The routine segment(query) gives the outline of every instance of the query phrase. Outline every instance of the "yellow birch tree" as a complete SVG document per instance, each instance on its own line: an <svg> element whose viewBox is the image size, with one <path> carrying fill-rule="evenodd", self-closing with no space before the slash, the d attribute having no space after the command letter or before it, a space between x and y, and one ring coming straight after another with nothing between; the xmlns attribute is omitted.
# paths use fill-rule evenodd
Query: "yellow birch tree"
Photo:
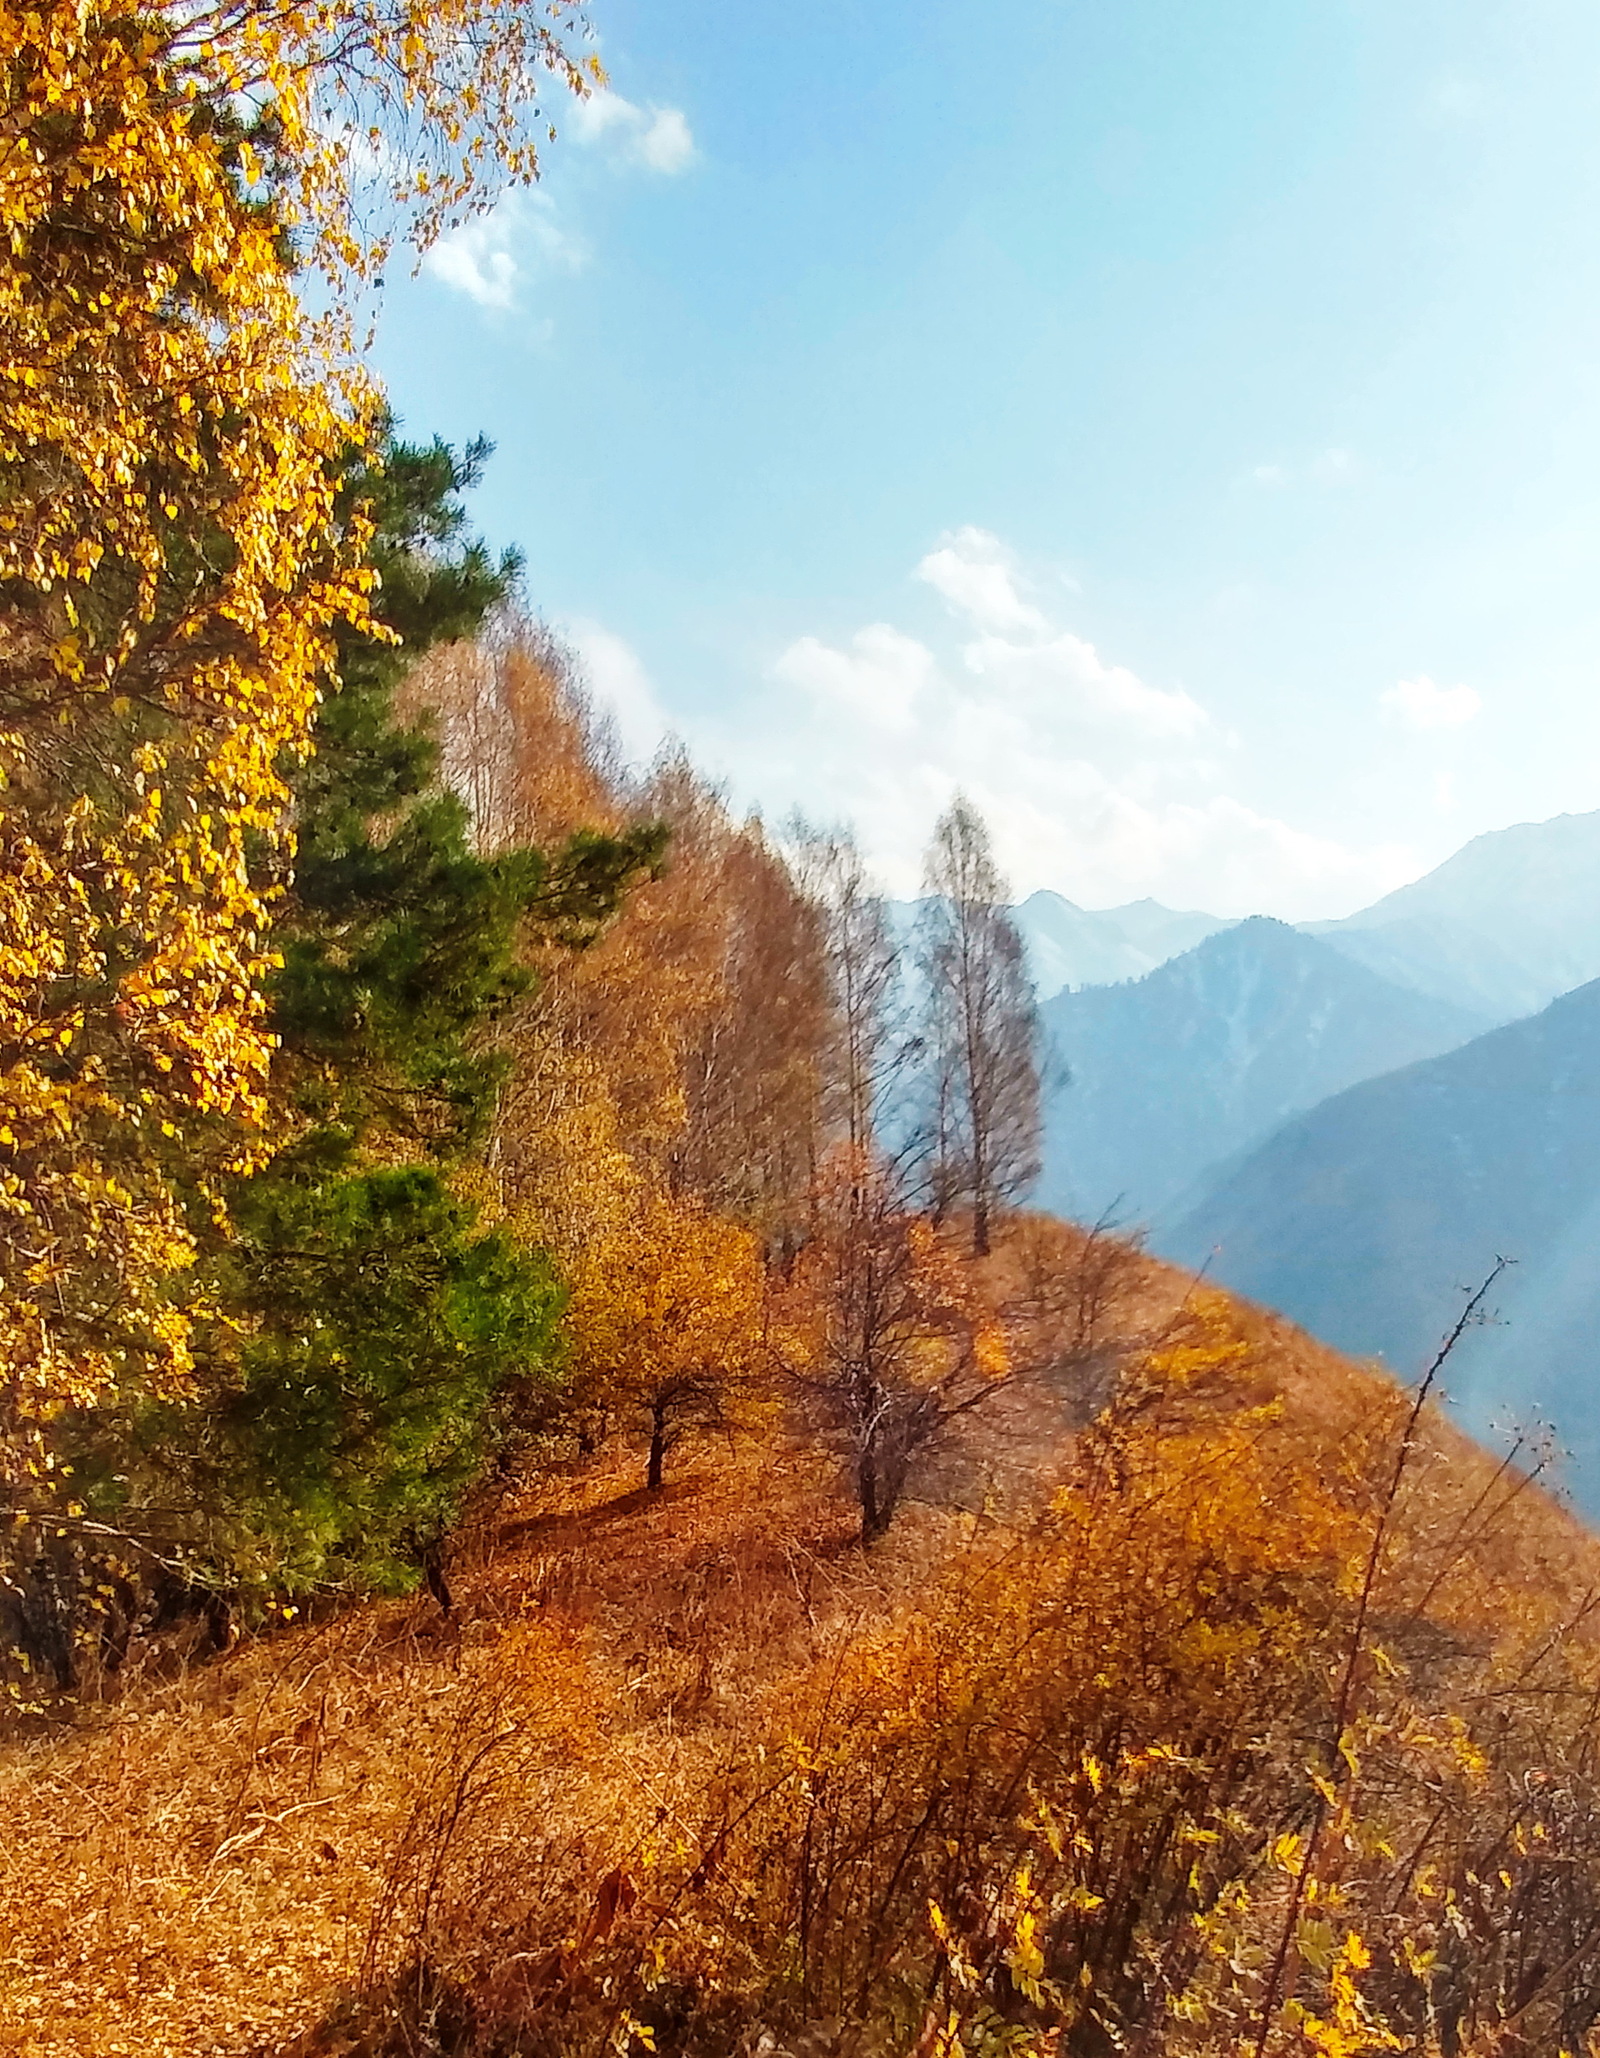
<svg viewBox="0 0 1600 2058"><path fill-rule="evenodd" d="M88 0L0 1L0 1464L13 1480L44 1464L38 1425L127 1372L182 1387L189 1326L181 1280L208 1171L247 1160L263 1138L269 905L293 853L283 770L303 747L337 623L365 620L364 521L338 491L345 455L364 438L372 406L341 313L313 321L295 290L296 250L330 279L370 272L406 209L422 242L504 176L534 174L531 121L544 85L584 88L598 72L569 56L563 37L582 27L570 7L462 0L419 6L158 5L131 12Z"/></svg>

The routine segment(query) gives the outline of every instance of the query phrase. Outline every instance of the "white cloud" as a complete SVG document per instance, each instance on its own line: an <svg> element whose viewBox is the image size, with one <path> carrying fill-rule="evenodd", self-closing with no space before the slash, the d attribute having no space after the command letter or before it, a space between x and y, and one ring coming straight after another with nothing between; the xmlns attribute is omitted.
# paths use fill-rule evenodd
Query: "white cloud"
<svg viewBox="0 0 1600 2058"><path fill-rule="evenodd" d="M1420 676L1414 679L1400 681L1380 694L1379 705L1385 720L1418 732L1434 731L1458 728L1472 721L1482 709L1481 696L1468 685L1440 686L1427 676Z"/></svg>
<svg viewBox="0 0 1600 2058"><path fill-rule="evenodd" d="M608 89L600 89L575 102L569 116L574 140L587 145L607 144L624 162L631 162L664 176L676 176L693 162L697 151L687 119L680 109L665 107L643 108Z"/></svg>
<svg viewBox="0 0 1600 2058"><path fill-rule="evenodd" d="M856 632L847 651L835 650L813 636L802 637L782 653L772 666L774 678L810 697L819 709L832 706L840 718L853 719L880 730L908 732L913 728L917 704L934 679L937 664L930 649L887 625L875 624Z"/></svg>
<svg viewBox="0 0 1600 2058"><path fill-rule="evenodd" d="M866 847L896 892L917 891L921 851L936 813L959 787L970 795L992 825L999 854L1019 894L1046 884L1090 905L1112 904L1148 894L1229 914L1265 911L1296 916L1344 912L1416 874L1408 851L1356 851L1274 820L1215 790L1211 723L1188 695L1162 692L1100 658L1084 640L1056 630L1026 648L995 638L945 657L882 624L837 647L810 636L789 646L771 668L784 694L760 721L704 727L695 740L734 785L778 816L796 804L815 816L854 816Z"/></svg>
<svg viewBox="0 0 1600 2058"><path fill-rule="evenodd" d="M938 591L955 612L967 616L979 629L1000 634L1011 632L1041 633L1048 627L1043 616L1019 596L1007 554L997 538L985 531L968 525L922 559L915 575Z"/></svg>
<svg viewBox="0 0 1600 2058"><path fill-rule="evenodd" d="M699 713L681 724L691 750L740 806L757 805L773 820L797 806L815 819L854 818L871 859L897 894L917 891L922 851L936 815L959 787L987 814L1001 859L1019 895L1046 885L1094 907L1149 895L1231 916L1263 911L1296 918L1343 914L1416 875L1423 867L1401 846L1354 848L1258 812L1225 790L1230 744L1203 707L1181 688L1151 685L1035 605L1003 545L985 532L965 529L940 541L915 570L949 604L954 634L921 640L884 621L839 638L801 635L768 662L765 681L726 713ZM591 626L578 637L597 688L617 701L625 730L638 721L627 709L647 704L660 734L660 702L628 646Z"/></svg>
<svg viewBox="0 0 1600 2058"><path fill-rule="evenodd" d="M527 275L535 269L577 271L590 261L587 246L562 220L547 190L508 192L487 215L474 219L440 240L425 256L422 269L483 307L503 311L515 306ZM604 146L620 161L665 176L676 175L693 163L696 145L683 112L671 107L642 107L609 90L597 90L572 103L569 119L574 140L581 145Z"/></svg>
<svg viewBox="0 0 1600 2058"><path fill-rule="evenodd" d="M976 633L961 651L966 671L990 685L989 698L1015 712L1025 712L1034 726L1072 721L1085 728L1139 740L1193 737L1205 728L1207 717L1187 693L1150 688L1126 668L1105 663L1092 645L1072 633L1054 628L1041 611L1021 597L1008 553L993 534L971 527L959 530L921 561L915 575L941 593L953 613Z"/></svg>
<svg viewBox="0 0 1600 2058"><path fill-rule="evenodd" d="M624 639L593 620L582 618L561 624L561 634L578 655L582 672L599 705L612 716L624 752L631 762L648 763L672 730L655 688L639 656Z"/></svg>
<svg viewBox="0 0 1600 2058"><path fill-rule="evenodd" d="M1184 890L1172 881L1192 878L1209 904L1226 913L1279 912L1299 919L1334 908L1344 911L1413 878L1419 868L1411 852L1399 845L1356 850L1261 814L1229 796L1215 795L1201 802L1172 800L1158 807L1123 801L1116 811L1126 844L1123 854L1124 875L1181 900Z"/></svg>
<svg viewBox="0 0 1600 2058"><path fill-rule="evenodd" d="M424 258L424 268L449 286L468 295L481 306L504 309L513 305L518 267L504 234L487 219L469 224L433 246Z"/></svg>
<svg viewBox="0 0 1600 2058"><path fill-rule="evenodd" d="M324 137L342 153L355 181L360 185L392 184L406 169L404 156L378 126L363 128L342 121L323 131Z"/></svg>
<svg viewBox="0 0 1600 2058"><path fill-rule="evenodd" d="M648 125L638 140L637 153L640 161L653 171L672 177L686 168L696 156L695 144L686 118L680 110L669 108L654 110Z"/></svg>
<svg viewBox="0 0 1600 2058"><path fill-rule="evenodd" d="M1322 452L1311 462L1310 475L1314 482L1321 484L1342 484L1352 478L1357 470L1356 461L1350 452L1341 448L1331 448Z"/></svg>
<svg viewBox="0 0 1600 2058"><path fill-rule="evenodd" d="M966 646L963 659L969 672L990 682L1007 704L1026 709L1034 722L1045 726L1066 722L1102 736L1102 747L1112 738L1140 753L1152 743L1198 738L1210 719L1186 692L1150 688L1127 668L1104 662L1093 645L1064 630L1025 647L998 636L986 636Z"/></svg>
<svg viewBox="0 0 1600 2058"><path fill-rule="evenodd" d="M641 112L632 102L607 89L596 89L573 101L566 110L567 122L575 141L593 145L618 130L628 131L637 121Z"/></svg>
<svg viewBox="0 0 1600 2058"><path fill-rule="evenodd" d="M465 224L433 245L423 260L423 269L488 309L507 310L516 304L518 287L530 266L576 271L589 261L585 245L559 223L553 202L543 192L516 192L506 193L490 212Z"/></svg>

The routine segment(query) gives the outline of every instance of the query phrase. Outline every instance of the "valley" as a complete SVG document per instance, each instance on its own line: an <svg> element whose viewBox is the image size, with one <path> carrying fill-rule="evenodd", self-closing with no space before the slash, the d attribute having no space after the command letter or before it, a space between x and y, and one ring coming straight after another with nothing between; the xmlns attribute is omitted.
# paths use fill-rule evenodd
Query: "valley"
<svg viewBox="0 0 1600 2058"><path fill-rule="evenodd" d="M1080 980L1044 1001L1041 1019L1060 1070L1046 1102L1040 1202L1084 1220L1107 1214L1147 1229L1153 1249L1285 1314L1344 1351L1380 1357L1404 1378L1421 1368L1461 1300L1501 1255L1515 1262L1495 1294L1496 1318L1464 1339L1450 1373L1464 1423L1481 1436L1560 1454L1554 1469L1584 1509L1600 1515L1600 1407L1600 984L1600 814L1521 826L1479 838L1433 873L1347 920L1294 930L1259 918L1225 927L1131 981Z"/></svg>

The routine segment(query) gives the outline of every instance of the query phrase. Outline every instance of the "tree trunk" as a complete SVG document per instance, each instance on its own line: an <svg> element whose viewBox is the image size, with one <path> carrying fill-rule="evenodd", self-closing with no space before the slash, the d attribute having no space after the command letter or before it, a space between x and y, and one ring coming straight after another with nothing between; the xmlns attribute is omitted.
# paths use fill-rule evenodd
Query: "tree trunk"
<svg viewBox="0 0 1600 2058"><path fill-rule="evenodd" d="M663 1484L664 1466L667 1444L666 1439L665 1404L659 1401L651 1405L652 1429L647 1468L647 1491L659 1491Z"/></svg>
<svg viewBox="0 0 1600 2058"><path fill-rule="evenodd" d="M447 1617L453 1612L453 1597L444 1572L442 1551L439 1543L435 1541L425 1546L421 1560L424 1579L429 1591Z"/></svg>
<svg viewBox="0 0 1600 2058"><path fill-rule="evenodd" d="M862 1540L864 1545L870 1545L887 1533L893 1513L893 1503L885 1488L874 1453L869 1450L862 1453L858 1463L858 1498L862 1516Z"/></svg>

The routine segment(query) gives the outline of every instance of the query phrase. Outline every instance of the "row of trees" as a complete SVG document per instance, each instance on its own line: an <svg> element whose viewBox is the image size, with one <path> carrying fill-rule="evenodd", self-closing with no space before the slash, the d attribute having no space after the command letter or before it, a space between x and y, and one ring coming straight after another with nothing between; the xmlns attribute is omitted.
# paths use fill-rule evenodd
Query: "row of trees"
<svg viewBox="0 0 1600 2058"><path fill-rule="evenodd" d="M938 827L923 905L897 923L848 838L797 830L785 852L754 822L739 824L681 755L630 772L550 637L509 609L519 568L465 535L462 497L488 453L402 445L386 432L373 457L348 459L343 493L366 510L377 597L366 623L343 630L306 756L284 762L297 859L275 888L261 995L271 1054L260 1094L270 1143L217 1170L170 1153L166 1170L188 1239L186 1371L181 1382L151 1378L148 1358L124 1351L100 1386L50 1415L37 1487L14 1494L7 1591L12 1645L70 1685L87 1635L114 1666L136 1632L197 1604L226 1637L232 1607L435 1579L449 1520L495 1450L556 1428L643 1435L652 1487L683 1437L795 1404L846 1437L866 1536L886 1529L915 1454L1004 1369L1004 1346L951 1253L950 1234L985 1252L994 1209L1027 1177L1037 1101L1031 996L980 820L958 799Z"/></svg>
<svg viewBox="0 0 1600 2058"><path fill-rule="evenodd" d="M783 1363L837 1397L878 1484L861 1488L867 1529L879 1528L919 1411L888 1387L931 1391L992 1352L946 1269L946 1233L986 1251L995 1209L1027 1178L1035 1107L1031 998L980 822L960 801L941 824L915 938L900 934L844 838L782 845L730 812L681 755L629 772L547 636L514 613L519 566L471 539L461 502L487 452L399 442L348 343L350 295L406 220L419 244L505 177L531 176L541 90L590 89L577 15L500 0L362 0L334 11L161 0L139 15L67 1L0 17L0 463L0 1374L0 1481L6 1520L1 1608L11 1648L69 1685L90 1640L113 1665L141 1626L203 1603L225 1637L230 1595L259 1606L404 1584L433 1567L460 1499L496 1452L566 1421L586 1440L644 1422L653 1482L690 1426L720 1421ZM889 1325L840 1315L838 1266L866 1248L914 1284Z"/></svg>
<svg viewBox="0 0 1600 2058"><path fill-rule="evenodd" d="M0 12L0 1184L0 1485L8 1527L3 1604L14 1646L70 1676L87 1606L103 1617L208 1563L365 1562L380 1577L443 1430L424 1402L415 1463L363 1489L342 1459L368 1418L414 1407L410 1335L354 1402L326 1309L401 1310L373 1287L372 1248L412 1247L422 1358L482 1355L481 1384L558 1318L559 1294L534 1261L484 1241L449 1170L493 1097L477 1029L521 976L521 929L600 917L648 853L642 845L486 860L385 708L399 646L472 631L511 573L451 539L454 458L388 451L379 402L351 344L353 296L401 231L419 247L503 180L532 176L541 98L597 80L567 0L533 12L509 0L362 0L334 9L160 0L139 9L48 0ZM424 1002L457 933L469 936L450 1000ZM526 1337L512 1349L486 1337L513 1304ZM296 1472L272 1423L320 1451Z"/></svg>
<svg viewBox="0 0 1600 2058"><path fill-rule="evenodd" d="M346 286L382 259L382 194L361 167L391 167L390 201L423 244L462 205L535 168L528 139L544 86L588 87L591 72L568 45L581 24L565 1L534 13L508 0L360 0L339 10L165 0L139 10L64 1L0 11L0 464L6 483L0 536L0 1178L0 1465L19 1490L47 1471L43 1429L62 1406L100 1397L136 1359L146 1380L181 1394L192 1365L196 1249L188 1185L212 1185L271 1149L270 931L293 864L292 768L311 746L319 694L355 641L394 634L372 599L381 570L363 457L382 441L375 396L348 343ZM320 270L328 315L310 316L295 275Z"/></svg>
<svg viewBox="0 0 1600 2058"><path fill-rule="evenodd" d="M164 1169L186 1234L188 1265L151 1283L186 1295L186 1364L181 1382L151 1377L148 1355L125 1346L98 1387L54 1409L40 1435L43 1478L14 1494L7 1589L15 1642L70 1684L86 1632L96 1632L114 1663L136 1627L171 1609L204 1604L225 1627L224 1599L391 1587L415 1576L492 1445L508 1388L556 1378L565 1290L548 1258L495 1223L472 1187L506 1069L491 1027L528 988L534 939L569 950L596 934L631 882L660 861L660 830L569 837L560 847L477 850L465 808L436 778L437 745L426 728L397 719L394 692L417 653L477 628L510 591L518 568L463 537L460 497L483 457L386 439L370 460L351 460L344 489L369 509L371 562L380 579L369 625L342 633L307 755L284 765L297 861L276 889L261 996L269 1042L260 1139L248 1155L214 1168L171 1149Z"/></svg>
<svg viewBox="0 0 1600 2058"><path fill-rule="evenodd" d="M571 1285L569 1382L560 1411L589 1443L620 1427L647 1440L646 1483L659 1484L668 1452L687 1431L794 1402L844 1437L867 1536L886 1528L915 1453L1004 1370L1003 1340L956 1252L986 1253L994 1214L1033 1177L1038 1108L1037 1023L1018 938L980 818L958 797L936 829L923 902L895 909L874 885L851 838L793 823L779 847L757 822L736 823L683 757L670 754L640 777L623 765L558 646L525 622L424 666L414 691L441 714L445 761L489 842L526 832L558 841L578 822L660 821L671 839L663 872L638 888L592 951L545 956L537 988L500 1028L509 1074L488 1159L497 1201L527 1241L552 1251Z"/></svg>
<svg viewBox="0 0 1600 2058"><path fill-rule="evenodd" d="M839 1054L835 1068L836 1120L853 1149L892 1154L908 1192L921 1197L937 1222L962 1211L969 1217L973 1255L987 1256L996 1211L1028 1189L1038 1173L1041 1053L1035 997L1021 939L983 819L964 796L957 795L940 818L926 856L923 895L898 937L888 905L874 889L851 837L797 828L800 873L824 913L828 970L838 1019Z"/></svg>

